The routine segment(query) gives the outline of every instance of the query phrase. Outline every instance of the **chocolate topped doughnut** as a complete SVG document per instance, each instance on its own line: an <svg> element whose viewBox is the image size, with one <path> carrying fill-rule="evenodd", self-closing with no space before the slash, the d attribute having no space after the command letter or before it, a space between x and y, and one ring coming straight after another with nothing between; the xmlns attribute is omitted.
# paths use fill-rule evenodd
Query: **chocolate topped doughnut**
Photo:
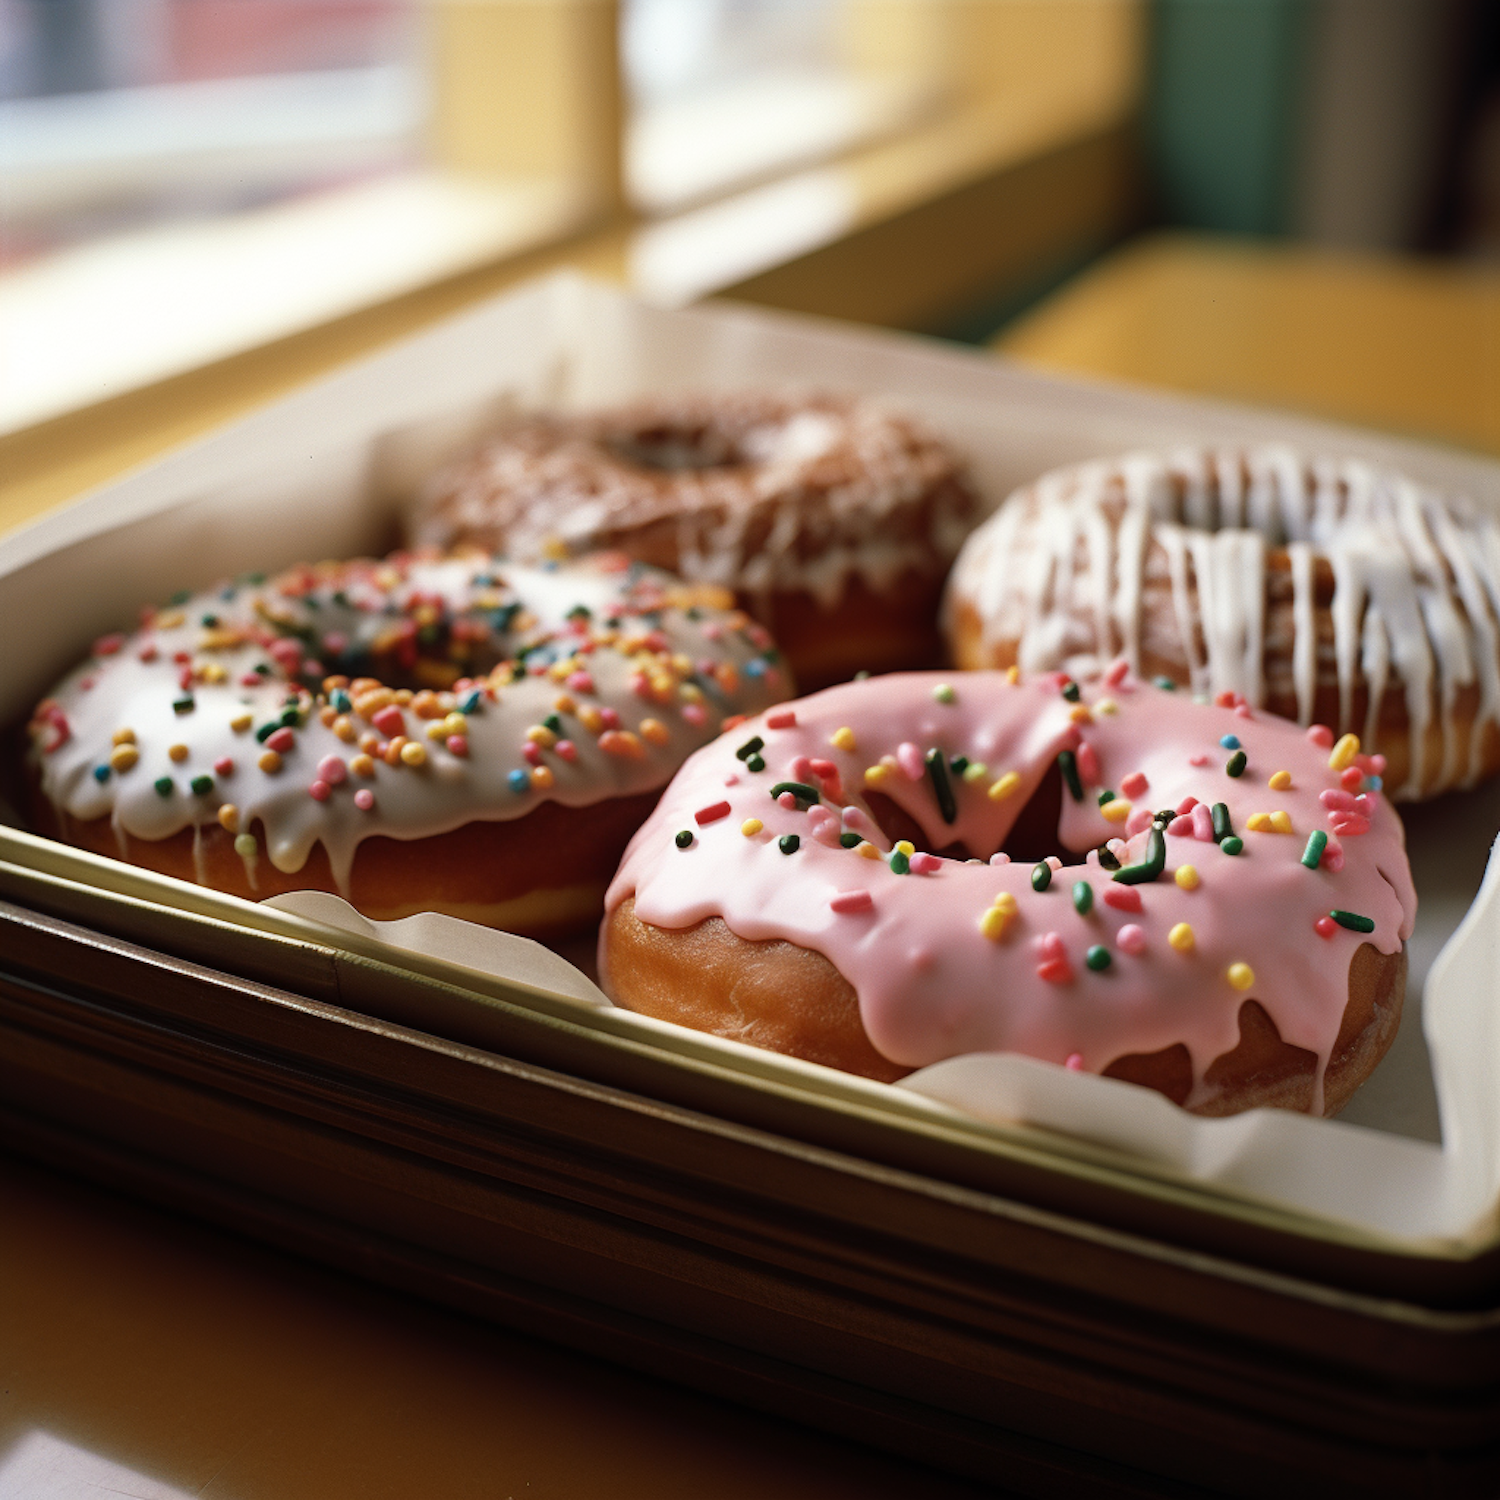
<svg viewBox="0 0 1500 1500"><path fill-rule="evenodd" d="M816 686L870 670L929 664L937 659L936 608L946 570L977 513L976 499L955 456L923 425L864 399L733 394L650 401L612 411L569 417L541 415L518 421L473 455L438 475L419 498L410 521L414 540L444 546L470 542L527 560L610 547L694 581L725 586L776 635L801 686Z"/></svg>

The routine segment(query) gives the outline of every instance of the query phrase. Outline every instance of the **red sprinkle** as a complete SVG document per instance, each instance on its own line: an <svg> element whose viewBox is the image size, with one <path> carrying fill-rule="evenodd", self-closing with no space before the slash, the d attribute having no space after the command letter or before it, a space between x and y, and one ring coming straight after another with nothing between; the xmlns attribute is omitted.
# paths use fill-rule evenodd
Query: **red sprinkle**
<svg viewBox="0 0 1500 1500"><path fill-rule="evenodd" d="M1331 825L1336 833L1345 836L1357 836L1368 832L1371 825L1369 819L1357 813L1334 813L1330 819Z"/></svg>
<svg viewBox="0 0 1500 1500"><path fill-rule="evenodd" d="M569 763L575 762L577 758L577 748L573 741L566 739L559 739L553 747L560 758Z"/></svg>
<svg viewBox="0 0 1500 1500"><path fill-rule="evenodd" d="M138 653L138 659L145 663L150 663L155 661L158 656L158 648L153 644L149 644L142 647Z"/></svg>
<svg viewBox="0 0 1500 1500"><path fill-rule="evenodd" d="M1037 976L1048 983L1068 983L1074 978L1074 973L1066 958L1050 959L1037 967Z"/></svg>
<svg viewBox="0 0 1500 1500"><path fill-rule="evenodd" d="M213 764L213 768L216 774L222 777L232 774L235 768L233 759L225 755L216 760Z"/></svg>
<svg viewBox="0 0 1500 1500"><path fill-rule="evenodd" d="M1073 1071L1081 1071L1083 1068L1083 1061L1082 1054L1076 1051L1068 1055L1065 1061L1065 1067Z"/></svg>
<svg viewBox="0 0 1500 1500"><path fill-rule="evenodd" d="M288 752L295 747L295 736L292 730L288 727L283 726L268 737L265 742L267 749L282 753Z"/></svg>
<svg viewBox="0 0 1500 1500"><path fill-rule="evenodd" d="M1198 804L1198 799L1194 796L1188 795L1176 806L1176 811L1178 815L1185 815L1189 814L1194 806Z"/></svg>
<svg viewBox="0 0 1500 1500"><path fill-rule="evenodd" d="M939 857L927 852L917 852L909 857L909 871L918 874L933 873L941 867L942 861Z"/></svg>
<svg viewBox="0 0 1500 1500"><path fill-rule="evenodd" d="M1148 779L1143 772L1137 771L1129 774L1121 781L1120 790L1122 795L1132 799L1138 798L1148 789L1149 783ZM1182 813L1188 811L1188 807L1179 807L1178 812Z"/></svg>
<svg viewBox="0 0 1500 1500"><path fill-rule="evenodd" d="M94 643L93 654L100 656L111 656L119 652L125 641L125 635L116 633L102 637Z"/></svg>
<svg viewBox="0 0 1500 1500"><path fill-rule="evenodd" d="M797 721L795 711L788 709L774 712L768 715L766 719L766 726L771 729L782 729L795 727Z"/></svg>
<svg viewBox="0 0 1500 1500"><path fill-rule="evenodd" d="M328 783L322 780L315 780L309 787L309 793L316 801L326 801L330 795L331 789Z"/></svg>
<svg viewBox="0 0 1500 1500"><path fill-rule="evenodd" d="M456 757L463 758L468 756L469 743L466 736L457 734L446 737L446 746L450 753Z"/></svg>
<svg viewBox="0 0 1500 1500"><path fill-rule="evenodd" d="M1351 765L1342 772L1340 778L1342 786L1349 792L1356 792L1363 783L1364 774L1359 767Z"/></svg>
<svg viewBox="0 0 1500 1500"><path fill-rule="evenodd" d="M393 737L404 732L405 728L404 714L400 708L393 704L379 710L374 716L371 721L376 730L387 737Z"/></svg>
<svg viewBox="0 0 1500 1500"><path fill-rule="evenodd" d="M1076 752L1076 764L1081 778L1085 785L1098 785L1100 778L1100 769L1096 752L1088 742L1081 742Z"/></svg>
<svg viewBox="0 0 1500 1500"><path fill-rule="evenodd" d="M1111 664L1104 676L1105 683L1112 687L1119 685L1128 673L1128 661L1124 658L1119 658Z"/></svg>
<svg viewBox="0 0 1500 1500"><path fill-rule="evenodd" d="M1330 727L1320 724L1314 724L1307 730L1307 737L1311 743L1321 748L1331 748L1334 742L1334 734Z"/></svg>
<svg viewBox="0 0 1500 1500"><path fill-rule="evenodd" d="M1119 910L1139 913L1142 909L1142 898L1138 888L1134 886L1124 886L1112 883L1104 889L1103 898L1105 904Z"/></svg>
<svg viewBox="0 0 1500 1500"><path fill-rule="evenodd" d="M830 900L830 905L833 911L843 914L857 914L873 909L873 898L868 890L854 890L836 893Z"/></svg>
<svg viewBox="0 0 1500 1500"><path fill-rule="evenodd" d="M725 800L698 810L695 814L695 820L700 827L717 821L729 815L731 808L729 801Z"/></svg>
<svg viewBox="0 0 1500 1500"><path fill-rule="evenodd" d="M1316 919L1313 925L1318 934L1326 939L1331 938L1337 930L1336 924L1326 915Z"/></svg>
<svg viewBox="0 0 1500 1500"><path fill-rule="evenodd" d="M523 756L530 765L537 766L542 765L542 754L539 746L533 742L523 742L521 747Z"/></svg>
<svg viewBox="0 0 1500 1500"><path fill-rule="evenodd" d="M736 714L728 717L721 721L721 730L726 732L737 728L746 722L747 716L744 714Z"/></svg>

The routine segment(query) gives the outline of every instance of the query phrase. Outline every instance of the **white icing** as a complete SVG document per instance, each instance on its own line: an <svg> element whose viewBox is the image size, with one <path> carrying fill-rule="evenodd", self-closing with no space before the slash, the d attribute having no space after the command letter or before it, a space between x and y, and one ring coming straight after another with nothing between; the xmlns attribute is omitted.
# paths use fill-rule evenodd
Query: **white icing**
<svg viewBox="0 0 1500 1500"><path fill-rule="evenodd" d="M1014 496L966 542L951 577L950 598L968 602L983 623L985 643L1013 642L1022 670L1094 671L1117 650L1139 671L1144 582L1155 542L1165 556L1172 612L1195 693L1237 692L1256 705L1263 704L1268 552L1284 546L1290 562L1293 603L1292 675L1297 713L1304 725L1312 720L1320 664L1315 593L1318 559L1326 559L1335 580L1331 614L1339 729L1356 731L1371 745L1387 686L1400 685L1409 719L1407 780L1394 792L1408 797L1478 778L1486 729L1500 727L1500 525L1466 505L1358 460L1307 460L1283 446L1129 457L1051 473ZM1458 694L1476 688L1478 711L1466 754L1454 711ZM1371 699L1362 723L1354 724L1355 690L1363 681ZM1428 744L1435 714L1443 729L1440 764Z"/></svg>

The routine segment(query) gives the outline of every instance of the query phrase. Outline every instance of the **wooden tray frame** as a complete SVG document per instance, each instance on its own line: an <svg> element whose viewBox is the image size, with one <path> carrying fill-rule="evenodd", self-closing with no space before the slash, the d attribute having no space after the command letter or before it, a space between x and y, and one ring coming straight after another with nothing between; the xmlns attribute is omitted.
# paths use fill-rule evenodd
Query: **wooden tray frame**
<svg viewBox="0 0 1500 1500"><path fill-rule="evenodd" d="M898 1127L876 1153L841 1150L835 1122L792 1134L755 1123L754 1090L719 1079L714 1110L688 1100L669 1057L655 1098L613 1082L608 1048L594 1078L547 1066L549 1021L517 1009L512 1055L448 1041L341 1007L335 994L301 994L190 962L14 904L0 902L0 1122L14 1149L343 1268L616 1361L1025 1493L1174 1493L1184 1484L1242 1496L1329 1486L1343 1493L1493 1494L1500 1485L1500 1308L1492 1257L1429 1280L1375 1260L1355 1269L1367 1281L1409 1280L1404 1297L1293 1274L1195 1244L1189 1215L1148 1233L1106 1202L1090 1215L1060 1205L1043 1172L1001 1163L991 1183L940 1178L901 1164ZM1274 1259L1274 1237L1245 1234L1252 1257Z"/></svg>

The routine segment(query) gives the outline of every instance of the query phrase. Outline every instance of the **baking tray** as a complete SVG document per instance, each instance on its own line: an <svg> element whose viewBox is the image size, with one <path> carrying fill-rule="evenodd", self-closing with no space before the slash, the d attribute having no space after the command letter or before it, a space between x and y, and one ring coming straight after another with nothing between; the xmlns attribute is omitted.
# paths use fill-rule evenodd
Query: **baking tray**
<svg viewBox="0 0 1500 1500"><path fill-rule="evenodd" d="M1243 1495L1315 1483L1354 1491L1492 1493L1500 1482L1500 1248L1490 1219L1460 1236L1404 1236L1192 1174L1059 1128L979 1123L919 1097L663 1025L121 867L14 832L0 831L0 1107L15 1147L357 1271L637 1366L1029 1493L1093 1485L1138 1494L1182 1483ZM979 466L991 493L1054 462L1143 443L1264 436L1385 456L1494 501L1495 468L1474 459L1259 414L1042 379L912 341L730 309L661 313L567 278L529 288L325 382L0 543L6 608L28 608L87 575L81 617L4 670L11 711L144 595L177 587L190 552L206 572L372 546L405 483L511 405L600 400L676 386L798 382L880 391L947 421L998 429ZM1424 808L1433 849L1464 845L1468 868L1444 876L1450 927L1484 860L1475 826L1497 813L1493 798ZM1424 1104L1395 1100L1379 1149L1432 1153ZM526 349L489 388L472 377L474 348ZM142 568L100 570L130 552Z"/></svg>

